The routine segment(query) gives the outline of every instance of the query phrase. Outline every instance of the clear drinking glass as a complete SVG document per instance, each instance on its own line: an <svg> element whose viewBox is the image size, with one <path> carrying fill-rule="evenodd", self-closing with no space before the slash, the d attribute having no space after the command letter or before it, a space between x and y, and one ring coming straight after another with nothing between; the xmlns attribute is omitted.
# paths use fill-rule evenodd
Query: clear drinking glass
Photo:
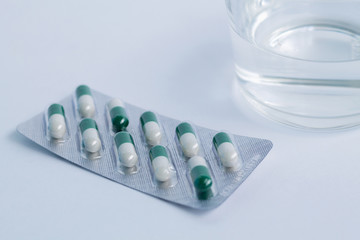
<svg viewBox="0 0 360 240"><path fill-rule="evenodd" d="M251 104L267 116L278 121L295 126L320 129L345 128L360 124L360 0L226 0L231 26L237 82L241 90L240 94L244 94Z"/></svg>

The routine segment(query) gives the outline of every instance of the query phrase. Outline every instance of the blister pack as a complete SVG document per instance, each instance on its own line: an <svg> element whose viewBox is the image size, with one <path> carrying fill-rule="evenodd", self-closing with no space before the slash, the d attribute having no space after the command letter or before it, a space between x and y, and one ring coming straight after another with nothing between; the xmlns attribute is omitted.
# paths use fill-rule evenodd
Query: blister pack
<svg viewBox="0 0 360 240"><path fill-rule="evenodd" d="M272 143L268 140L236 135L223 131L217 131L201 127L186 121L179 121L126 103L116 98L112 98L94 90L85 85L78 86L75 92L58 103L47 106L45 111L18 126L18 131L28 138L52 152L73 163L107 178L131 188L164 200L186 206L199 209L209 209L217 207L229 197L259 164L272 148Z"/></svg>

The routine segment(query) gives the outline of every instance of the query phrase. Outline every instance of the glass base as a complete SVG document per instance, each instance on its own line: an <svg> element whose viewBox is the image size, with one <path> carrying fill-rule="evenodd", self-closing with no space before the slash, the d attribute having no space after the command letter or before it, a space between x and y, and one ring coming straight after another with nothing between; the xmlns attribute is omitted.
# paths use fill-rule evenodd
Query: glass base
<svg viewBox="0 0 360 240"><path fill-rule="evenodd" d="M257 97L252 90L248 88L246 81L237 78L234 82L234 89L235 95L241 94L254 108L258 112L267 118L293 127L300 128L308 130L324 131L345 129L353 127L360 125L360 114L338 115L334 113L333 115L329 114L329 111L324 111L323 114L319 113L317 115L313 115L304 113L297 113L294 108L281 108L281 106L272 105L271 102L268 102L262 98ZM306 94L301 97L306 99ZM261 91L257 93L261 95ZM291 104L291 99L288 103ZM316 107L316 101L314 106ZM307 106L310 108L312 106Z"/></svg>

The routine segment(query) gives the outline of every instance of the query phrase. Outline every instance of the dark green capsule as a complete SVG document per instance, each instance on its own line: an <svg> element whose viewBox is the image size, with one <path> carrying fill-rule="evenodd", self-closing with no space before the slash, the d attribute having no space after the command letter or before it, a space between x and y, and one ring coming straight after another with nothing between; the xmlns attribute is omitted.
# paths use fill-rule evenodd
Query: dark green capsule
<svg viewBox="0 0 360 240"><path fill-rule="evenodd" d="M210 173L207 167L202 165L198 165L193 168L190 173L194 186L198 191L205 191L211 188L212 184L212 181Z"/></svg>
<svg viewBox="0 0 360 240"><path fill-rule="evenodd" d="M112 123L114 132L126 131L125 130L129 123L128 117L124 108L120 106L117 106L110 109L110 116Z"/></svg>
<svg viewBox="0 0 360 240"><path fill-rule="evenodd" d="M191 169L190 175L194 185L198 199L203 200L209 199L213 196L212 185L212 181L210 173L207 167L202 165L198 165Z"/></svg>

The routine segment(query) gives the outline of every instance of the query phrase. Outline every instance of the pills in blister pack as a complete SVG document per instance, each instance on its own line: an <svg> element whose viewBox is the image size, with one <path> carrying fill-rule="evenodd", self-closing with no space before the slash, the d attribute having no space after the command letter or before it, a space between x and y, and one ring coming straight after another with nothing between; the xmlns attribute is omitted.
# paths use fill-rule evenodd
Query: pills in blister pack
<svg viewBox="0 0 360 240"><path fill-rule="evenodd" d="M128 132L124 131L122 132L118 132L114 137L117 153L120 164L126 167L130 168L135 167L138 162L138 156L135 149L134 142L132 137Z"/></svg>
<svg viewBox="0 0 360 240"><path fill-rule="evenodd" d="M120 100L115 98L111 100L110 100L107 105L111 121L112 130L115 132L123 131L126 130L127 125L128 127L129 121L125 110L124 103Z"/></svg>
<svg viewBox="0 0 360 240"><path fill-rule="evenodd" d="M81 144L83 151L85 154L89 159L94 158L100 157L100 151L102 147L102 145L97 126L96 121L90 118L86 118L82 120L81 121L79 125L79 126L81 134Z"/></svg>
<svg viewBox="0 0 360 240"><path fill-rule="evenodd" d="M80 85L76 90L76 98L77 102L78 110L79 113L81 118L90 118L94 117L95 113L96 110L95 105L90 88L89 87L85 85Z"/></svg>
<svg viewBox="0 0 360 240"><path fill-rule="evenodd" d="M52 139L56 139L59 140L63 139L65 135L67 130L65 118L65 114L63 106L59 104L52 104L48 109L48 128L49 134Z"/></svg>
<svg viewBox="0 0 360 240"><path fill-rule="evenodd" d="M240 160L236 149L230 137L227 133L223 132L220 132L215 135L213 139L213 143L216 149L218 156L220 159L224 167L230 168L234 170L241 168L241 160Z"/></svg>
<svg viewBox="0 0 360 240"><path fill-rule="evenodd" d="M176 133L182 150L185 156L188 157L196 156L199 150L199 145L194 131L192 127L189 123L183 122L176 127Z"/></svg>
<svg viewBox="0 0 360 240"><path fill-rule="evenodd" d="M153 112L149 111L143 113L140 118L141 124L146 140L146 142L150 145L155 145L160 144L162 136L161 130L156 116Z"/></svg>
<svg viewBox="0 0 360 240"><path fill-rule="evenodd" d="M150 153L149 153L153 170L156 180L160 181L161 182L169 181L172 177L176 173L173 168L170 161L169 156L165 147L160 145L156 145L150 149Z"/></svg>
<svg viewBox="0 0 360 240"><path fill-rule="evenodd" d="M195 157L191 157L188 161L189 166L191 179L193 183L196 193L199 199L208 199L213 196L213 191L212 189L213 183L210 172L208 168L207 164L204 158L200 156L193 156Z"/></svg>
<svg viewBox="0 0 360 240"><path fill-rule="evenodd" d="M161 199L194 208L203 209L210 209L216 207L226 200L257 166L272 148L272 143L268 140L235 135L224 132L219 132L198 126L194 124L173 119L119 100L121 96L114 98L105 95L91 89L85 85L78 86L74 93L58 103L50 105L45 112L18 126L18 131L27 137L54 153L75 164L121 184Z"/></svg>

